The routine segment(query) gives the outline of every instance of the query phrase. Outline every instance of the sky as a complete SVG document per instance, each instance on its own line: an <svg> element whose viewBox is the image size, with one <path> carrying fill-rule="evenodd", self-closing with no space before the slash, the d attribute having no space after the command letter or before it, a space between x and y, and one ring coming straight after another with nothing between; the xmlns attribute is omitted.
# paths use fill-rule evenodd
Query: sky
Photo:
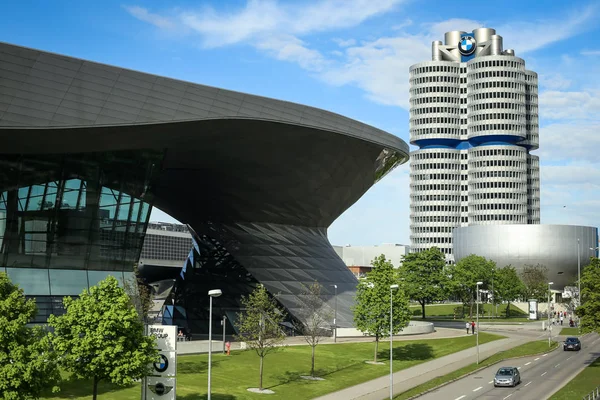
<svg viewBox="0 0 600 400"><path fill-rule="evenodd" d="M527 68L539 73L540 149L532 152L541 158L541 223L600 226L600 40L600 1L516 1L512 0L460 2L416 0L255 0L181 1L133 0L92 2L19 0L2 4L1 41L202 84L294 102L329 110L385 130L409 142L408 71L410 65L431 59L431 41L443 39L444 32L455 30L471 31L478 27L494 28L504 39L504 47L514 49L517 56L525 59ZM398 167L372 188L329 227L329 237L333 244L372 245L387 243L409 244L409 163ZM168 215L155 208L151 216L152 221L174 222Z"/></svg>

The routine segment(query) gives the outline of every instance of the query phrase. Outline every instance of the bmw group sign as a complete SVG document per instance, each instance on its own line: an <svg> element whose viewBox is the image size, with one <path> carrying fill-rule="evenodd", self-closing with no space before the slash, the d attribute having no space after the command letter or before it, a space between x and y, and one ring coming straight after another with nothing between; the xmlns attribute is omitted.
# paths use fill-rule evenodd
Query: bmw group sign
<svg viewBox="0 0 600 400"><path fill-rule="evenodd" d="M155 337L159 354L158 359L151 365L152 369L152 374L144 379L143 386L143 400L175 400L176 396L176 362L177 326L151 325L148 328L148 334Z"/></svg>

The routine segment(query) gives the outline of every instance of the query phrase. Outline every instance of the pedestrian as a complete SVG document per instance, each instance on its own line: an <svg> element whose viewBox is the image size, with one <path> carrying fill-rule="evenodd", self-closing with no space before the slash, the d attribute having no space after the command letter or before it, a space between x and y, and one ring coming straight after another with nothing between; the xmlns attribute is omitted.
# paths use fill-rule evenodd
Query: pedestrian
<svg viewBox="0 0 600 400"><path fill-rule="evenodd" d="M472 334L475 334L475 322L473 321L471 321Z"/></svg>
<svg viewBox="0 0 600 400"><path fill-rule="evenodd" d="M466 325L466 332L468 335L471 325L467 320Z"/></svg>
<svg viewBox="0 0 600 400"><path fill-rule="evenodd" d="M564 317L561 313L560 320L560 324L562 327L563 323L563 319Z"/></svg>

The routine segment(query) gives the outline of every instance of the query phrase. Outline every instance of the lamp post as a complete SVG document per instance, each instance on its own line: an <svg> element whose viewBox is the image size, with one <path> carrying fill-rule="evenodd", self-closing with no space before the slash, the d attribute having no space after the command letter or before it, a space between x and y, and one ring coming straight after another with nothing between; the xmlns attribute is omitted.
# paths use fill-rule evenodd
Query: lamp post
<svg viewBox="0 0 600 400"><path fill-rule="evenodd" d="M337 341L337 284L332 284L334 285L329 285L334 287L334 318L333 322L334 328L334 336L333 334L335 344Z"/></svg>
<svg viewBox="0 0 600 400"><path fill-rule="evenodd" d="M390 389L389 391L390 399L393 399L393 367L392 363L393 359L393 301L393 290L398 289L399 285L397 284L391 284L390 287Z"/></svg>
<svg viewBox="0 0 600 400"><path fill-rule="evenodd" d="M549 334L548 336L548 340L549 348L551 345L551 334L550 315L550 286L554 283L552 282L548 282L548 330Z"/></svg>
<svg viewBox="0 0 600 400"><path fill-rule="evenodd" d="M222 351L224 355L226 352L226 344L225 346L226 340L226 322L227 318L226 315L223 315L221 323L222 323L223 329L222 335L223 337L223 347Z"/></svg>
<svg viewBox="0 0 600 400"><path fill-rule="evenodd" d="M479 281L476 283L477 295L476 305L477 323L476 322L477 329L476 338L477 358L477 364L479 364L479 311L479 307L478 309L479 303L479 295L480 291L479 290L479 286L483 284L483 282Z"/></svg>
<svg viewBox="0 0 600 400"><path fill-rule="evenodd" d="M209 335L208 358L208 395L207 399L211 400L211 378L212 344L212 309L213 297L218 297L222 295L222 291L219 289L215 289L208 292L209 298Z"/></svg>

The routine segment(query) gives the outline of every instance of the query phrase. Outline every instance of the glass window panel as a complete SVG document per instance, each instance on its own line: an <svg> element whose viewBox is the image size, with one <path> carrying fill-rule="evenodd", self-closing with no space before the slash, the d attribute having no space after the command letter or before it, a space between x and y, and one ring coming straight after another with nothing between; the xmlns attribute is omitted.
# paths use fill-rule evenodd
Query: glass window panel
<svg viewBox="0 0 600 400"><path fill-rule="evenodd" d="M73 179L66 181L60 209L73 209L77 207L77 203L80 191L81 181L77 179Z"/></svg>
<svg viewBox="0 0 600 400"><path fill-rule="evenodd" d="M1 192L0 195L0 211L5 210L6 210L6 192Z"/></svg>
<svg viewBox="0 0 600 400"><path fill-rule="evenodd" d="M149 204L145 202L142 203L142 208L140 213L139 222L145 224L149 211Z"/></svg>
<svg viewBox="0 0 600 400"><path fill-rule="evenodd" d="M108 188L104 187L102 189L100 201L100 205L101 207L113 205L116 205L117 203L119 193L118 191L114 191Z"/></svg>
<svg viewBox="0 0 600 400"><path fill-rule="evenodd" d="M52 209L55 207L57 192L52 192L54 193L47 193L44 199L42 210L43 209L45 210Z"/></svg>
<svg viewBox="0 0 600 400"><path fill-rule="evenodd" d="M46 186L47 186L47 190L46 193L49 194L56 194L58 190L58 182L48 182Z"/></svg>
<svg viewBox="0 0 600 400"><path fill-rule="evenodd" d="M86 207L86 198L87 194L86 189L87 186L85 181L83 181L82 184L81 191L81 195L79 200L78 207L80 209L85 209Z"/></svg>
<svg viewBox="0 0 600 400"><path fill-rule="evenodd" d="M118 219L123 221L127 221L128 217L129 217L130 203L126 203L128 204L121 204L119 208Z"/></svg>
<svg viewBox="0 0 600 400"><path fill-rule="evenodd" d="M43 201L43 196L35 196L29 198L29 202L27 204L27 211L37 211L42 209Z"/></svg>
<svg viewBox="0 0 600 400"><path fill-rule="evenodd" d="M47 269L21 268L7 268L7 272L9 277L14 284L16 284L23 289L26 295L50 295L48 271Z"/></svg>
<svg viewBox="0 0 600 400"><path fill-rule="evenodd" d="M45 185L34 185L32 186L31 187L31 191L30 195L31 197L36 196L43 196L45 189Z"/></svg>
<svg viewBox="0 0 600 400"><path fill-rule="evenodd" d="M88 275L89 285L92 286L96 285L100 282L105 279L109 276L114 276L118 280L121 287L123 286L123 278L124 280L123 272L119 271L100 271L88 270Z"/></svg>
<svg viewBox="0 0 600 400"><path fill-rule="evenodd" d="M18 192L19 206L19 211L24 211L26 205L28 194L30 188L28 187L22 187L24 188L19 188Z"/></svg>
<svg viewBox="0 0 600 400"><path fill-rule="evenodd" d="M88 284L87 279L87 271L83 270L50 269L50 284L51 294L54 296L79 295L83 289L86 289Z"/></svg>

